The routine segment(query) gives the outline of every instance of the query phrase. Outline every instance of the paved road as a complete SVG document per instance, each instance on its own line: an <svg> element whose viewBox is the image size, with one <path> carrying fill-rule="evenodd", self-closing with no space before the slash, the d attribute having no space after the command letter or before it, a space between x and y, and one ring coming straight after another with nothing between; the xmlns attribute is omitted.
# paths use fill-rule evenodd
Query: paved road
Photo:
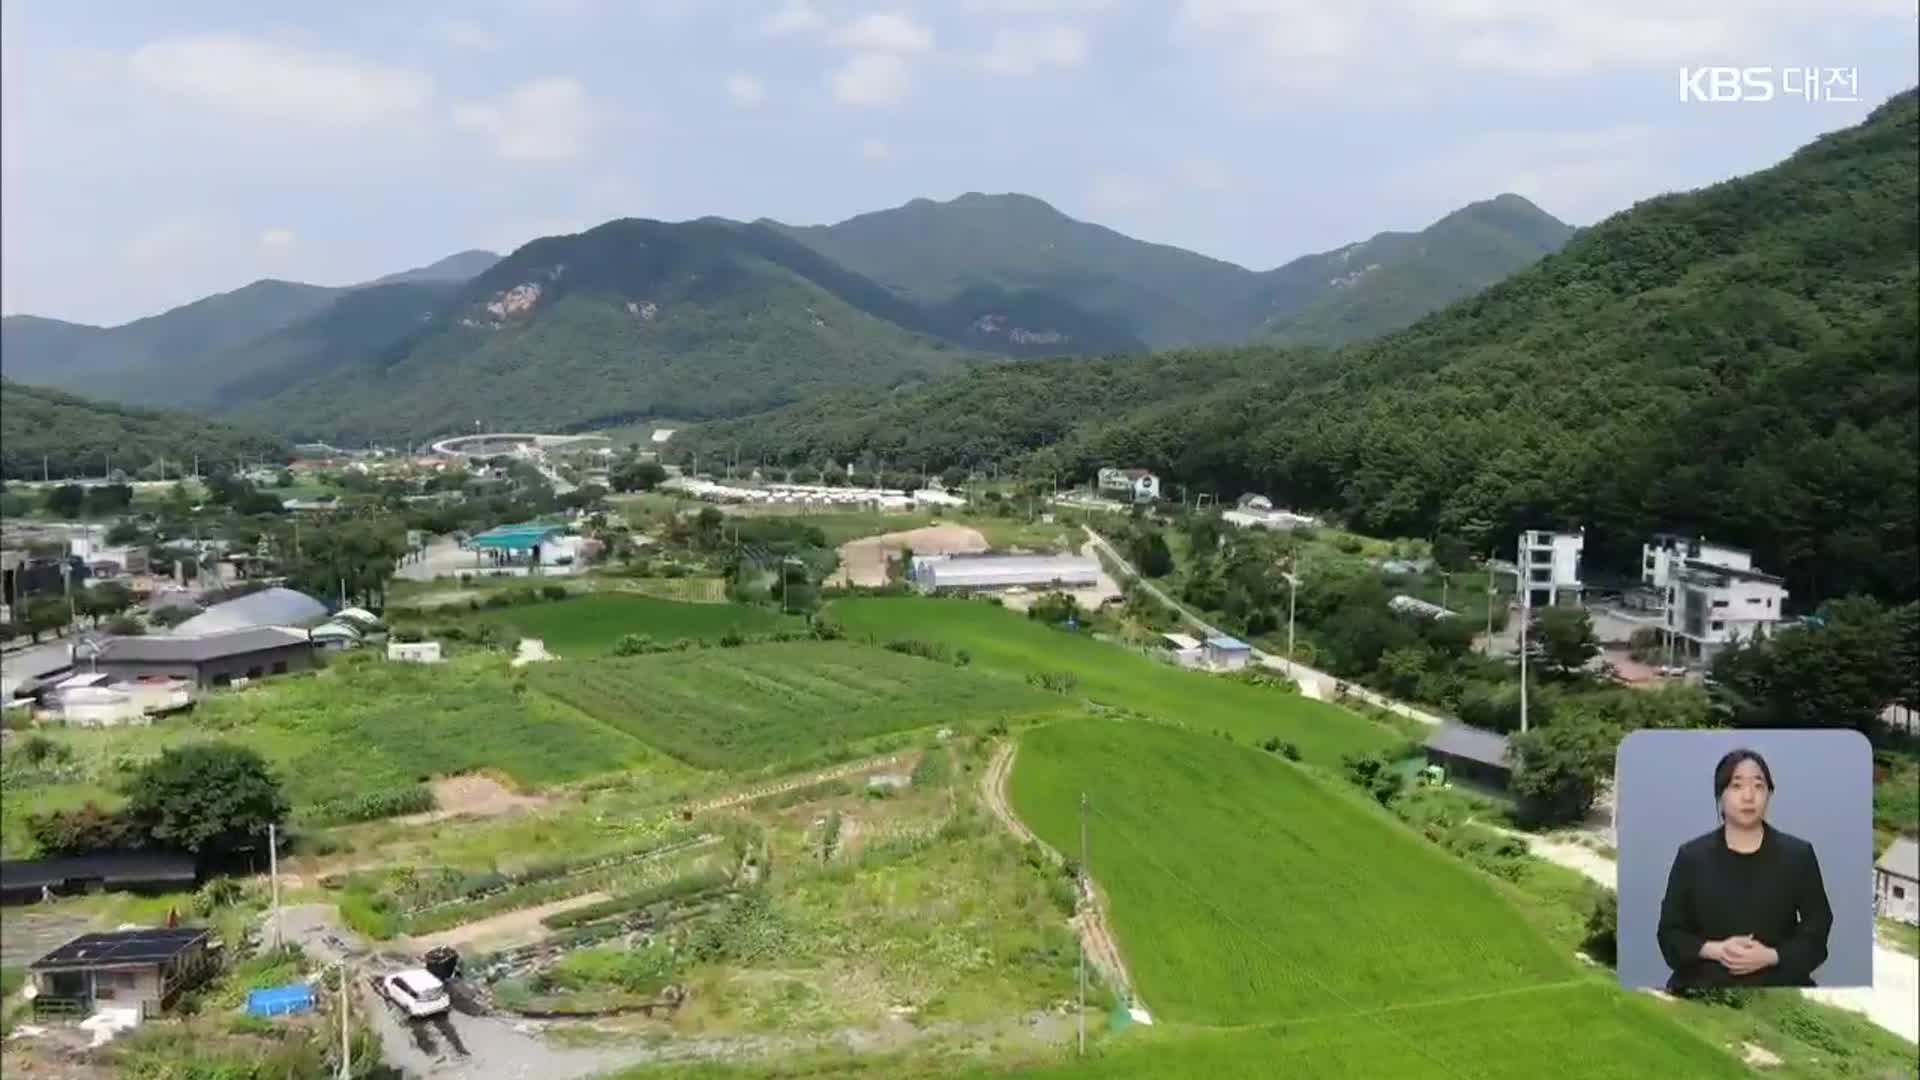
<svg viewBox="0 0 1920 1080"><path fill-rule="evenodd" d="M1144 577L1105 539L1088 526L1083 526L1092 542L1121 568L1123 576L1137 583L1161 604L1174 612L1187 624L1210 636L1234 636L1213 626ZM1306 695L1324 700L1335 698L1335 688L1342 681L1332 675L1253 648L1253 658L1264 667L1285 672L1299 684ZM1441 725L1449 722L1444 718L1349 683L1347 694L1375 706L1428 725Z"/></svg>
<svg viewBox="0 0 1920 1080"><path fill-rule="evenodd" d="M1873 956L1873 985L1866 988L1813 988L1802 991L1810 999L1865 1015L1870 1021L1912 1042L1920 1042L1920 959L1876 941ZM1616 863L1581 845L1493 826L1496 830L1524 840L1534 855L1578 872L1610 890L1616 889Z"/></svg>

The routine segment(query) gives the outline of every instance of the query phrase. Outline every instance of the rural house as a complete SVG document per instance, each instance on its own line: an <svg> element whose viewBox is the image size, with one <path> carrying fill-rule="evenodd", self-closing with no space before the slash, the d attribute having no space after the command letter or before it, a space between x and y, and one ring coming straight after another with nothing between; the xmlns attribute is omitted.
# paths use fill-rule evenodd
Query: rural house
<svg viewBox="0 0 1920 1080"><path fill-rule="evenodd" d="M273 626L264 626L195 636L150 636L109 638L100 645L93 663L95 670L113 676L115 682L131 681L150 676L166 676L181 679L198 689L230 685L237 678L252 679L313 669L316 665L314 645L305 631Z"/></svg>
<svg viewBox="0 0 1920 1080"><path fill-rule="evenodd" d="M1433 732L1425 742L1428 765L1441 766L1450 780L1455 778L1503 790L1507 787L1511 779L1512 766L1507 736L1464 725L1446 725Z"/></svg>
<svg viewBox="0 0 1920 1080"><path fill-rule="evenodd" d="M1874 872L1876 908L1882 916L1911 925L1920 924L1920 843L1908 835L1896 838L1876 863Z"/></svg>
<svg viewBox="0 0 1920 1080"><path fill-rule="evenodd" d="M218 966L211 929L204 927L143 929L83 934L33 962L28 968L36 1017L59 1016L86 1017L100 1008L136 1008L142 1017L154 1016L171 1005L182 992L196 985Z"/></svg>
<svg viewBox="0 0 1920 1080"><path fill-rule="evenodd" d="M1149 502L1160 498L1160 482L1156 475L1145 469L1100 468L1097 475L1097 485L1100 493L1113 497L1122 497L1133 502Z"/></svg>

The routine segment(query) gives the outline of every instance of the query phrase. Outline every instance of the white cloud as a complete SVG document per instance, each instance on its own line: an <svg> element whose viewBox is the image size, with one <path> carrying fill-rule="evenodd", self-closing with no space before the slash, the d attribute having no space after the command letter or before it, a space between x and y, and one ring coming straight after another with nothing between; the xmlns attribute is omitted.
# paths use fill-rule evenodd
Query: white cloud
<svg viewBox="0 0 1920 1080"><path fill-rule="evenodd" d="M899 56L884 52L864 52L854 54L840 67L829 74L829 83L836 100L844 104L866 107L889 106L905 98L910 91L911 78L907 64Z"/></svg>
<svg viewBox="0 0 1920 1080"><path fill-rule="evenodd" d="M593 108L584 87L572 77L558 76L528 81L495 100L462 104L452 112L455 127L485 136L492 143L495 153L506 160L528 162L561 162L576 159L583 153L587 136L593 125Z"/></svg>
<svg viewBox="0 0 1920 1080"><path fill-rule="evenodd" d="M806 0L788 0L782 7L763 16L756 25L760 33L771 36L781 36L817 30L825 24L825 18Z"/></svg>
<svg viewBox="0 0 1920 1080"><path fill-rule="evenodd" d="M882 161L890 159L892 155L891 149L886 142L876 137L869 137L860 142L859 151L861 158L870 161Z"/></svg>
<svg viewBox="0 0 1920 1080"><path fill-rule="evenodd" d="M475 51L493 51L501 46L501 38L494 31L472 20L441 16L430 20L427 27L428 33L443 44L460 49Z"/></svg>
<svg viewBox="0 0 1920 1080"><path fill-rule="evenodd" d="M765 99L765 87L761 80L750 74L744 73L735 73L728 76L725 84L728 95L737 105L750 108L759 105Z"/></svg>
<svg viewBox="0 0 1920 1080"><path fill-rule="evenodd" d="M926 52L934 46L933 31L906 14L898 12L880 12L865 15L839 28L832 37L835 43L844 47L867 52L906 53Z"/></svg>
<svg viewBox="0 0 1920 1080"><path fill-rule="evenodd" d="M1843 15L1913 18L1911 0L1757 0L1733 5L1720 0L1344 0L1333 6L1317 0L1184 0L1175 18L1175 38L1233 49L1246 73L1267 81L1367 95L1390 83L1405 87L1432 82L1436 71L1513 73L1537 76L1573 76L1599 71L1654 71L1685 64L1774 64L1810 30Z"/></svg>
<svg viewBox="0 0 1920 1080"><path fill-rule="evenodd" d="M273 119L328 127L357 128L419 109L432 97L432 80L416 71L361 62L343 55L307 51L235 34L164 37L136 48L127 58L127 69L135 81L153 89L238 112Z"/></svg>
<svg viewBox="0 0 1920 1080"><path fill-rule="evenodd" d="M1020 75L1032 73L1044 67L1077 68L1086 62L1088 49L1086 33L1078 28L1064 23L1030 29L1001 28L995 34L992 45L982 61L986 69L995 73Z"/></svg>
<svg viewBox="0 0 1920 1080"><path fill-rule="evenodd" d="M271 228L261 232L257 240L260 251L265 255L276 258L284 257L292 251L296 243L296 237L293 231L285 228Z"/></svg>
<svg viewBox="0 0 1920 1080"><path fill-rule="evenodd" d="M1140 209L1156 201L1158 197L1158 190L1146 181L1134 175L1119 173L1107 173L1095 177L1088 194L1088 200L1096 212L1108 214L1122 213Z"/></svg>

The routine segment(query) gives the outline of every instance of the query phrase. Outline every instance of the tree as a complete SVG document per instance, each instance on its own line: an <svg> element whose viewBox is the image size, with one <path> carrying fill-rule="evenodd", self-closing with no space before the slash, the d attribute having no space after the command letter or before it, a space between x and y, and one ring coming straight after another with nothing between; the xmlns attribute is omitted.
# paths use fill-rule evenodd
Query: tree
<svg viewBox="0 0 1920 1080"><path fill-rule="evenodd" d="M69 624L69 610L66 602L58 597L39 597L27 601L20 626L36 643L43 632L59 630Z"/></svg>
<svg viewBox="0 0 1920 1080"><path fill-rule="evenodd" d="M1471 565L1472 552L1468 542L1457 534L1443 533L1432 542L1432 553L1435 564L1442 570L1452 573L1457 573L1467 570Z"/></svg>
<svg viewBox="0 0 1920 1080"><path fill-rule="evenodd" d="M1885 706L1911 691L1912 672L1901 668L1902 638L1901 616L1868 598L1851 597L1829 603L1821 609L1818 622L1788 627L1768 639L1741 644L1716 656L1712 669L1716 696L1731 723L1746 727L1849 727L1868 733L1876 729Z"/></svg>
<svg viewBox="0 0 1920 1080"><path fill-rule="evenodd" d="M627 461L610 472L609 482L614 490L620 492L651 491L665 481L668 475L664 467L658 461Z"/></svg>
<svg viewBox="0 0 1920 1080"><path fill-rule="evenodd" d="M130 850L143 846L147 838L143 829L125 813L106 811L90 801L78 809L27 815L27 828L43 855L54 856Z"/></svg>
<svg viewBox="0 0 1920 1080"><path fill-rule="evenodd" d="M175 604L152 609L148 614L147 621L153 625L165 628L176 626L199 613L199 609L189 604Z"/></svg>
<svg viewBox="0 0 1920 1080"><path fill-rule="evenodd" d="M1150 578L1162 578L1174 570L1173 557L1164 537L1157 529L1146 528L1135 532L1129 551L1130 557L1141 574Z"/></svg>
<svg viewBox="0 0 1920 1080"><path fill-rule="evenodd" d="M1551 724L1511 737L1510 748L1514 763L1510 790L1519 799L1518 815L1530 826L1578 822L1588 811L1611 770L1621 731L1591 712L1572 706L1563 709Z"/></svg>
<svg viewBox="0 0 1920 1080"><path fill-rule="evenodd" d="M1077 602L1071 595L1063 592L1049 592L1034 600L1027 611L1030 618L1050 625L1062 625L1071 620L1077 620L1079 613Z"/></svg>
<svg viewBox="0 0 1920 1080"><path fill-rule="evenodd" d="M263 758L253 750L232 744L212 742L168 749L140 769L129 785L125 813L158 845L178 848L194 854L244 847L262 837L268 825L285 822L290 805Z"/></svg>
<svg viewBox="0 0 1920 1080"><path fill-rule="evenodd" d="M334 597L344 591L347 598L377 609L384 606L385 590L399 560L406 552L404 525L397 518L372 516L320 522L322 527L302 531L300 557L288 576L290 586L315 596Z"/></svg>
<svg viewBox="0 0 1920 1080"><path fill-rule="evenodd" d="M1609 966L1617 964L1617 896L1612 890L1601 890L1602 895L1596 897L1587 917L1583 947L1590 957Z"/></svg>
<svg viewBox="0 0 1920 1080"><path fill-rule="evenodd" d="M1349 781L1369 793L1383 806L1391 803L1403 790L1406 778L1381 754L1347 754L1342 760L1344 772Z"/></svg>
<svg viewBox="0 0 1920 1080"><path fill-rule="evenodd" d="M1196 513L1190 521L1187 529L1192 552L1198 554L1208 554L1219 549L1224 533L1223 521L1219 512Z"/></svg>
<svg viewBox="0 0 1920 1080"><path fill-rule="evenodd" d="M121 483L94 486L87 489L84 504L84 513L91 517L107 516L127 511L131 507L132 489L130 485Z"/></svg>
<svg viewBox="0 0 1920 1080"><path fill-rule="evenodd" d="M112 635L127 637L144 635L146 631L146 625L138 618L129 614L119 614L108 620L106 624L106 630Z"/></svg>
<svg viewBox="0 0 1920 1080"><path fill-rule="evenodd" d="M1530 630L1530 641L1537 643L1541 660L1564 675L1579 670L1601 650L1589 616L1585 610L1577 608L1546 608L1534 616Z"/></svg>
<svg viewBox="0 0 1920 1080"><path fill-rule="evenodd" d="M75 608L78 613L90 617L97 626L101 619L117 615L132 605L132 595L125 585L112 581L95 583L77 591L75 598Z"/></svg>
<svg viewBox="0 0 1920 1080"><path fill-rule="evenodd" d="M287 469L280 469L276 475L275 480L275 486L283 489L292 487L295 481L295 477L291 471Z"/></svg>
<svg viewBox="0 0 1920 1080"><path fill-rule="evenodd" d="M74 484L62 484L46 492L43 505L49 514L62 518L70 518L79 516L86 502L86 494L84 488Z"/></svg>
<svg viewBox="0 0 1920 1080"><path fill-rule="evenodd" d="M134 543L140 539L142 531L136 522L129 520L121 520L113 525L107 532L105 538L107 544L114 545L126 545Z"/></svg>

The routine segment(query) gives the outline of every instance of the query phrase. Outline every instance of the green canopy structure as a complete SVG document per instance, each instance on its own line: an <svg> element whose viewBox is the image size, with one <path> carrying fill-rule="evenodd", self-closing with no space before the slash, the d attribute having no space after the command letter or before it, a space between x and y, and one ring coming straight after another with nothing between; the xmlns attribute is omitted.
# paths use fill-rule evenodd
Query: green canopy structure
<svg viewBox="0 0 1920 1080"><path fill-rule="evenodd" d="M556 536L565 532L564 526L546 523L529 522L520 524L499 526L468 538L467 544L469 548L513 551L530 550Z"/></svg>

